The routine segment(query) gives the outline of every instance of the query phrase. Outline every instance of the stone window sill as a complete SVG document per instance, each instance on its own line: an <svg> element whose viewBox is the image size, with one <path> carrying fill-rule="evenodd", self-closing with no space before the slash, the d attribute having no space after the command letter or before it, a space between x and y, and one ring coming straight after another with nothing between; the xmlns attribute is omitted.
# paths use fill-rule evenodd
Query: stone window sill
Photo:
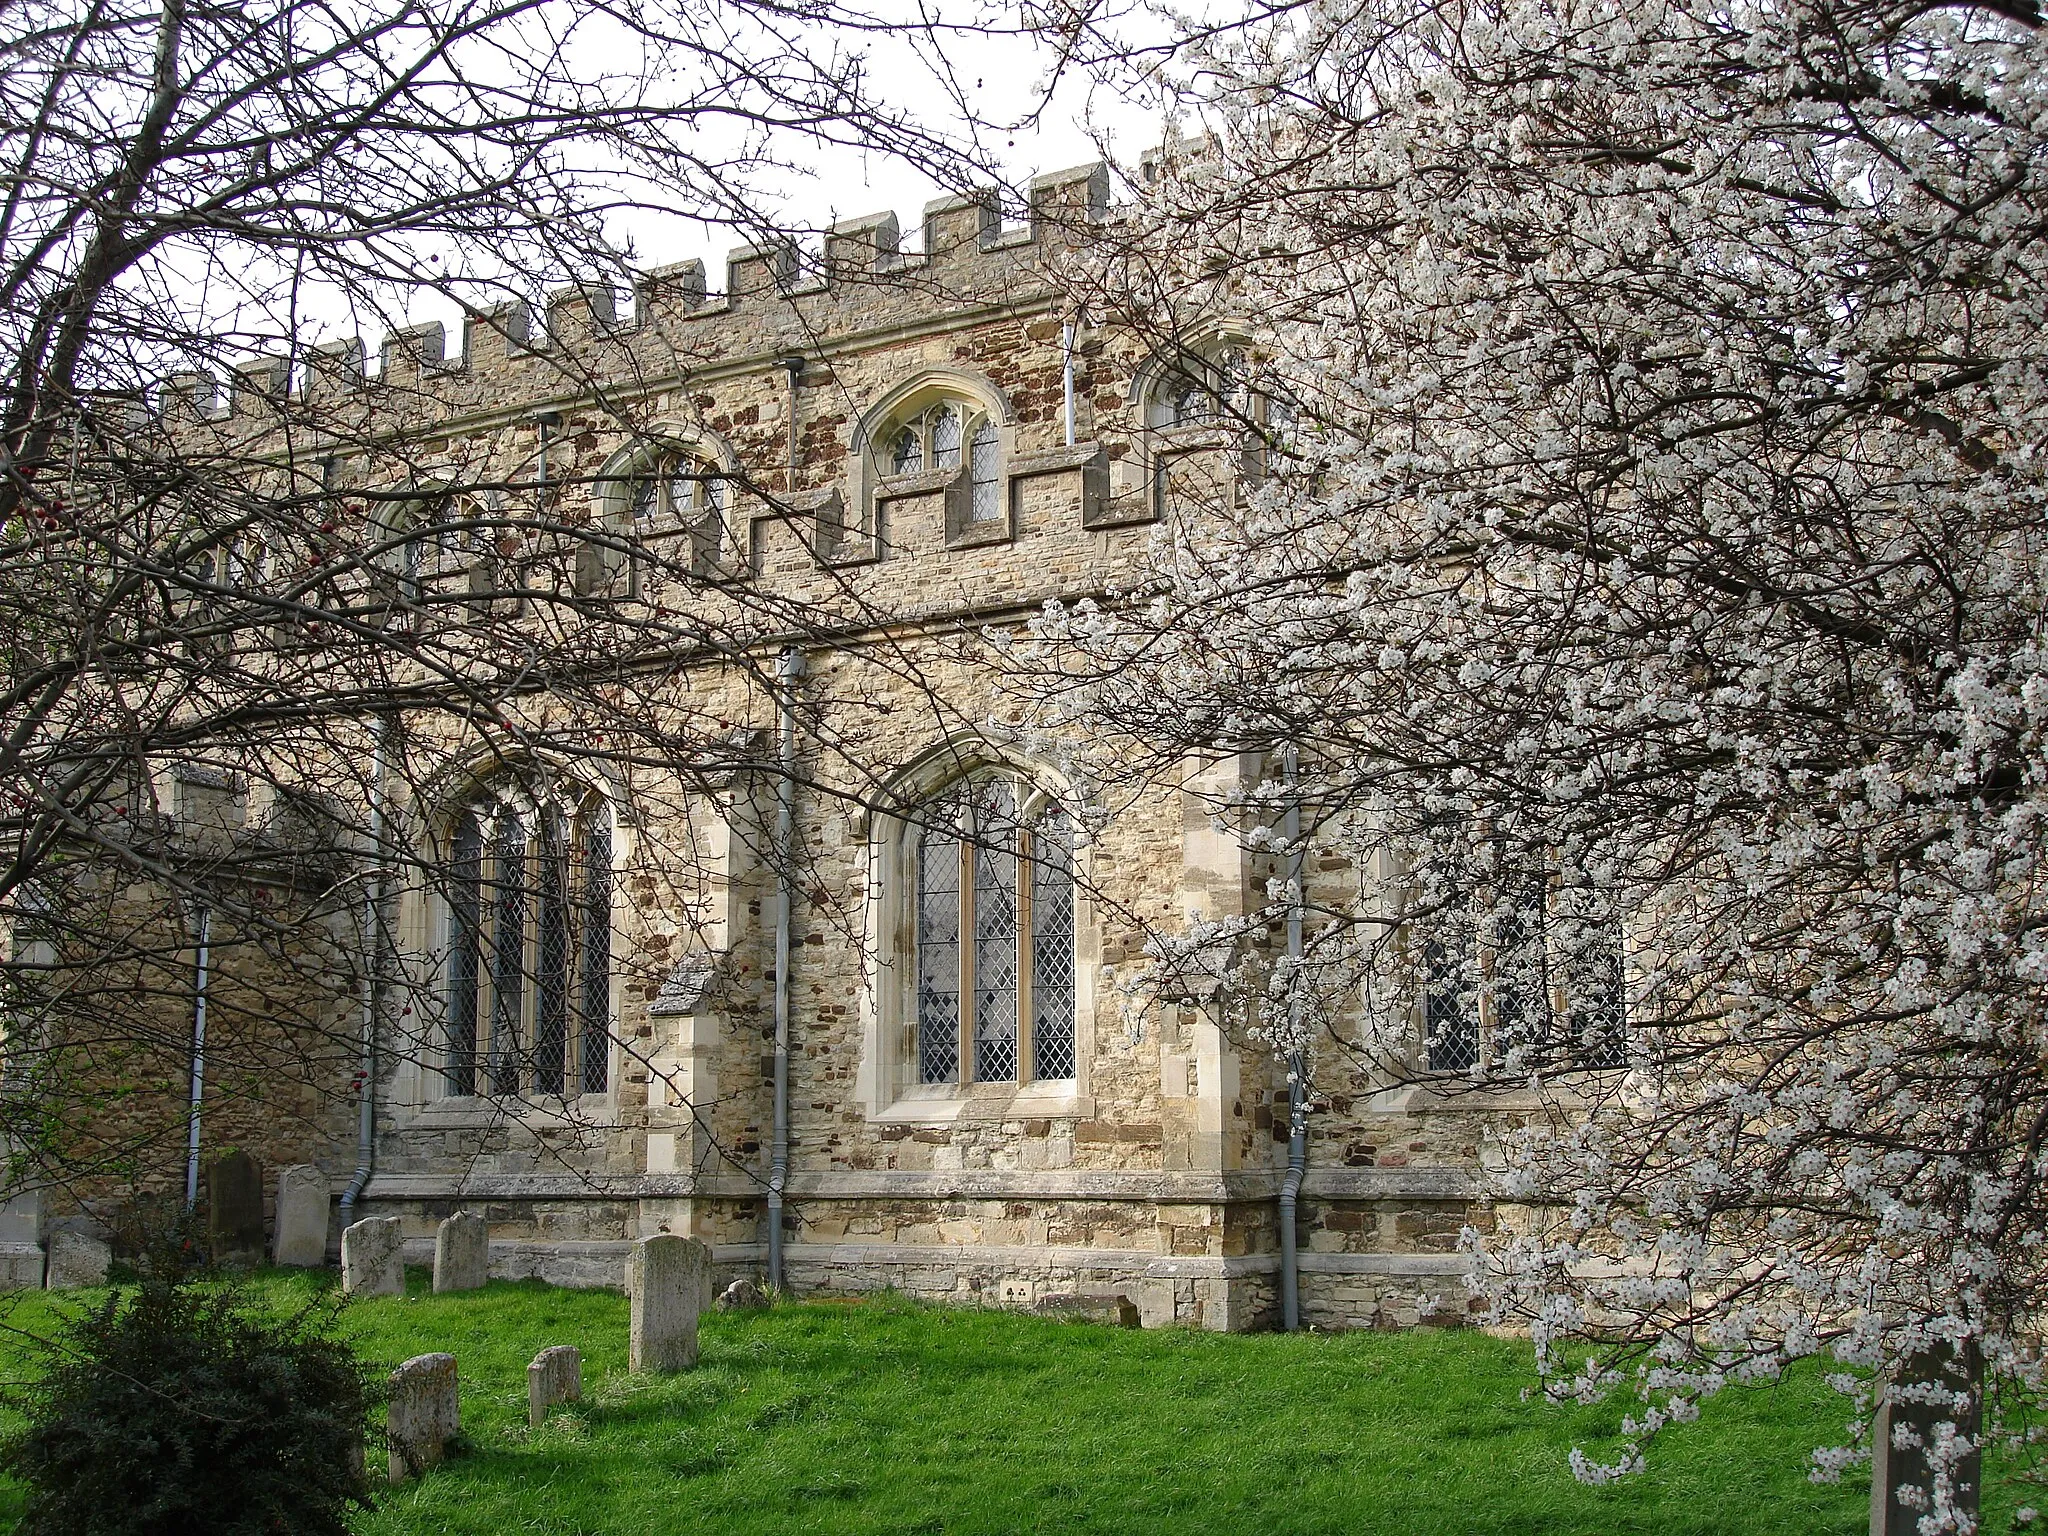
<svg viewBox="0 0 2048 1536"><path fill-rule="evenodd" d="M1094 1119L1096 1111L1094 1096L1079 1093L1074 1080L1043 1080L1020 1084L924 1084L906 1088L892 1105L870 1117L872 1124L938 1125L967 1122L988 1123L1027 1119Z"/></svg>
<svg viewBox="0 0 2048 1536"><path fill-rule="evenodd" d="M431 1100L416 1109L409 1123L412 1127L454 1129L488 1128L511 1122L540 1127L553 1123L581 1125L609 1125L617 1119L617 1105L614 1093L583 1093L569 1098L550 1096L523 1098L480 1096L450 1096Z"/></svg>

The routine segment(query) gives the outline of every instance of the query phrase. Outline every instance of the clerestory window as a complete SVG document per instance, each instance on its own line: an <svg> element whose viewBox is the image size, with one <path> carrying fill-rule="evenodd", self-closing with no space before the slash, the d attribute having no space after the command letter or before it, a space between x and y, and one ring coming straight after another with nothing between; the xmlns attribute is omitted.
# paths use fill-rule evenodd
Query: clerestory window
<svg viewBox="0 0 2048 1536"><path fill-rule="evenodd" d="M448 923L445 1076L449 1094L564 1095L607 1092L610 1085L612 825L609 805L598 794L530 794L522 784L488 787L457 808L449 836L450 859L444 874Z"/></svg>
<svg viewBox="0 0 2048 1536"><path fill-rule="evenodd" d="M997 521L1002 515L1000 487L1000 435L993 420L961 400L946 399L922 409L881 434L891 475L966 470L968 522Z"/></svg>
<svg viewBox="0 0 2048 1536"><path fill-rule="evenodd" d="M925 1084L1073 1079L1076 1073L1074 837L1072 823L1055 804L1027 817L1020 815L1017 786L1006 778L988 777L971 781L924 807L917 817L915 944L917 1079Z"/></svg>

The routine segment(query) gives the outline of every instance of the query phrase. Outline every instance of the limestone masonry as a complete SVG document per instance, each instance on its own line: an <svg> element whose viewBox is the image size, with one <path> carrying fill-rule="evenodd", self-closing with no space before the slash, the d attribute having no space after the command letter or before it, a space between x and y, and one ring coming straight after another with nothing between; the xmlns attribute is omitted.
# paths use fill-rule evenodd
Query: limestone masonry
<svg viewBox="0 0 2048 1536"><path fill-rule="evenodd" d="M514 309L472 323L457 363L437 326L395 335L371 380L359 346L329 348L304 387L406 449L412 484L564 485L564 523L668 530L708 582L702 602L836 617L839 639L756 630L764 668L786 649L803 703L791 841L801 874L770 868L778 779L735 774L729 793L655 782L647 772L565 784L543 772L549 731L577 729L536 695L520 725L536 757L453 764L444 793L392 808L442 855L440 876L411 878L393 910L405 995L383 999L372 1173L353 1209L346 1264L352 1290L393 1286L389 1240L454 1284L472 1243L493 1273L617 1287L636 1244L669 1233L709 1248L703 1296L658 1298L679 1324L769 1257L777 880L788 883L789 1133L781 1219L787 1286L798 1294L894 1287L922 1297L1241 1330L1275 1321L1287 1092L1284 1073L1202 1002L1131 1010L1113 982L1141 964L1145 929L1258 908L1277 871L1210 807L1263 770L1250 759L1190 764L1177 783L1105 786L1076 781L1059 747L1021 730L986 661L989 628L1014 630L1042 604L1112 588L1183 495L1236 464L1196 394L1230 387L1232 317L1204 317L1170 358L1076 312L1045 275L1104 216L1107 176L1095 166L1038 180L1031 226L1005 230L969 200L932 204L918 254L904 255L891 215L840 224L815 282L800 282L776 253L737 252L716 298L696 262L650 274L624 320L609 294L565 294L538 328ZM1467 1318L1458 1230L1493 1219L1477 1175L1488 1116L1518 1106L1353 1076L1337 1052L1321 1069L1301 1211L1302 1315L1317 1326L1398 1326ZM413 576L496 599L486 572L532 558L523 580L663 602L658 575L623 569L596 540L574 551L477 549L431 535ZM778 721L727 656L678 657L663 682L676 719L730 718L735 738L771 760ZM258 1155L338 1197L356 1161L352 1100L337 1081L333 1108L287 1122L321 1127L294 1146L274 1127ZM282 364L255 363L221 413L194 407L207 431L263 430L255 402L285 386ZM288 1262L306 1262L306 1215L292 1207ZM1356 873L1328 859L1311 876L1340 887Z"/></svg>

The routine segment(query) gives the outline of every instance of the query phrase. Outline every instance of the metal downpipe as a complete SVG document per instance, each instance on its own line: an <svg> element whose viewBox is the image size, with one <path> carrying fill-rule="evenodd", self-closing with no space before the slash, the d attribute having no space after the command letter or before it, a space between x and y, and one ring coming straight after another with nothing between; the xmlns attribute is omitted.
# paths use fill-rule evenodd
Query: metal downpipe
<svg viewBox="0 0 2048 1536"><path fill-rule="evenodd" d="M358 1070L358 1161L339 1203L340 1225L346 1229L361 1194L375 1171L375 1108L376 984L379 951L377 929L385 877L385 815L383 798L388 736L395 722L388 717L378 723L374 739L369 797L369 830L372 864L364 879L360 922L362 951L360 1060Z"/></svg>
<svg viewBox="0 0 2048 1536"><path fill-rule="evenodd" d="M779 770L774 848L774 989L773 1111L767 1202L768 1285L777 1290L784 1288L783 1241L783 1204L789 1164L790 965L792 908L791 883L794 852L794 817L796 749L794 687L804 674L803 654L792 647L782 651L777 664L779 711Z"/></svg>
<svg viewBox="0 0 2048 1536"><path fill-rule="evenodd" d="M210 907L201 904L196 912L196 961L189 1098L187 1159L184 1203L187 1213L195 1210L198 1190L201 1141L201 1117L204 1080L207 992L209 969Z"/></svg>
<svg viewBox="0 0 2048 1536"><path fill-rule="evenodd" d="M1289 1011L1291 1047L1287 1056L1289 1103L1289 1156L1279 1198L1282 1275L1281 1279L1283 1328L1291 1333L1301 1328L1297 1221L1298 1201L1305 1173L1307 1145L1306 1059L1297 1042L1300 1020L1298 971L1303 952L1303 877L1305 864L1301 842L1301 822L1297 783L1297 752L1291 743L1283 751L1283 769L1289 793L1282 827L1290 848L1290 887L1286 934L1290 971Z"/></svg>

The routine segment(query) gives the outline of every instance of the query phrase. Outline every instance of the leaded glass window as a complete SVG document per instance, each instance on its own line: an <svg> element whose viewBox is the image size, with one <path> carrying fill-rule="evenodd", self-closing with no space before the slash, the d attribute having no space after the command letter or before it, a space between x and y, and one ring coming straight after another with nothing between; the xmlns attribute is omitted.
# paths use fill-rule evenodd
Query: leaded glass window
<svg viewBox="0 0 2048 1536"><path fill-rule="evenodd" d="M533 796L517 785L485 790L456 813L444 886L447 917L445 1083L450 1094L553 1095L606 1091L610 1032L610 812L600 797Z"/></svg>
<svg viewBox="0 0 2048 1536"><path fill-rule="evenodd" d="M908 474L921 472L924 466L924 443L923 434L915 423L903 427L897 435L893 453L893 472L897 474Z"/></svg>
<svg viewBox="0 0 2048 1536"><path fill-rule="evenodd" d="M1467 1071L1479 1061L1479 1028L1470 981L1471 957L1470 930L1461 912L1439 920L1423 943L1426 1045L1429 1066L1436 1071Z"/></svg>
<svg viewBox="0 0 2048 1536"><path fill-rule="evenodd" d="M470 1096L476 1092L479 1036L479 990L482 948L479 897L483 865L482 834L476 812L465 808L458 816L453 843L453 862L449 904L450 927L447 1074L449 1093Z"/></svg>
<svg viewBox="0 0 2048 1536"><path fill-rule="evenodd" d="M1007 784L988 780L976 793L976 827L980 840L973 859L974 924L975 1078L984 1081L1014 1080L1018 1065L1019 976L1018 959L1019 935L1018 854L1014 841L1015 803Z"/></svg>
<svg viewBox="0 0 2048 1536"><path fill-rule="evenodd" d="M955 1082L960 1064L959 1038L961 970L961 871L965 849L964 840L952 831L936 825L925 830L918 853L917 942L919 1080L924 1083Z"/></svg>
<svg viewBox="0 0 2048 1536"><path fill-rule="evenodd" d="M976 430L970 448L969 464L970 486L970 518L977 523L998 520L1002 514L999 472L999 439L994 423L984 420Z"/></svg>
<svg viewBox="0 0 2048 1536"><path fill-rule="evenodd" d="M960 464L962 441L962 416L958 408L951 405L942 405L932 412L930 429L933 469L956 469Z"/></svg>
<svg viewBox="0 0 2048 1536"><path fill-rule="evenodd" d="M974 492L971 498L975 520L996 516L1000 506L996 495L1000 458L1000 435L996 424L977 408L958 400L947 400L925 407L877 436L884 446L889 474L903 475L934 471L958 471L965 463Z"/></svg>
<svg viewBox="0 0 2048 1536"><path fill-rule="evenodd" d="M916 1033L920 1082L1015 1081L1026 1074L1043 1079L1071 1079L1076 1071L1075 1021L1074 896L1071 824L1055 808L1028 825L1020 816L1016 788L1008 780L987 777L924 809L916 836Z"/></svg>
<svg viewBox="0 0 2048 1536"><path fill-rule="evenodd" d="M1496 901L1494 927L1494 1023L1497 1048L1504 1051L1548 1044L1552 1020L1548 993L1546 883L1540 873L1513 877Z"/></svg>
<svg viewBox="0 0 2048 1536"><path fill-rule="evenodd" d="M1598 920L1585 920L1578 924L1573 946L1565 964L1568 1009L1574 1055L1583 1066L1612 1069L1626 1064L1626 998L1623 941L1618 925Z"/></svg>
<svg viewBox="0 0 2048 1536"><path fill-rule="evenodd" d="M1040 1079L1070 1079L1076 1077L1075 1009L1075 913L1071 823L1057 810L1041 818L1033 838L1030 931L1032 961L1031 988L1035 1076Z"/></svg>

